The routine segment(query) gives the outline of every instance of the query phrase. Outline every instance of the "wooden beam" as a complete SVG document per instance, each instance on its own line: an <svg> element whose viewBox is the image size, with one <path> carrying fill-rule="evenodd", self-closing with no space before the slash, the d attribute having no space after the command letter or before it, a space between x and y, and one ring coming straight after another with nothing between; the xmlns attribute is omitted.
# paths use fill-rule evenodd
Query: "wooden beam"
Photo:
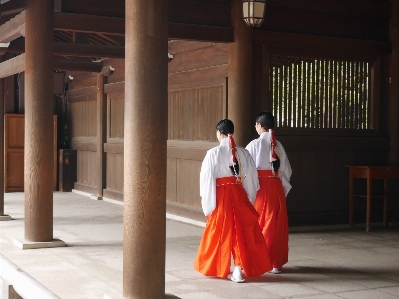
<svg viewBox="0 0 399 299"><path fill-rule="evenodd" d="M384 2L380 1L354 0L349 1L347 0L304 0L300 1L294 0L267 0L267 7L282 7L302 10L321 11L331 13L344 14L356 16L360 16L389 19L390 17L390 9L391 3L388 1Z"/></svg>
<svg viewBox="0 0 399 299"><path fill-rule="evenodd" d="M185 0L168 0L169 5L168 22L222 26L230 26L230 12L231 6L230 1L213 1L193 0L189 1ZM72 13L103 16L122 18L125 18L125 0L113 0L111 6L109 0L87 0L83 1L79 0L63 0L62 7L63 13Z"/></svg>
<svg viewBox="0 0 399 299"><path fill-rule="evenodd" d="M25 54L22 54L18 56L5 61L1 63L0 64L0 79L14 75L24 71L25 69Z"/></svg>
<svg viewBox="0 0 399 299"><path fill-rule="evenodd" d="M114 97L119 96L124 96L125 92L125 83L123 80L122 82L112 83L105 84L104 88L104 92L108 95L110 95Z"/></svg>
<svg viewBox="0 0 399 299"><path fill-rule="evenodd" d="M191 41L179 40L168 41L168 51L169 53L174 55L178 53L183 53L189 51L191 51L208 47L215 45L213 44L215 43L211 42Z"/></svg>
<svg viewBox="0 0 399 299"><path fill-rule="evenodd" d="M106 58L124 58L125 54L125 48L122 46L98 45L90 44L68 43L54 42L54 54L69 56L85 57Z"/></svg>
<svg viewBox="0 0 399 299"><path fill-rule="evenodd" d="M360 16L330 13L330 12L307 10L292 9L279 7L268 6L265 13L265 21L260 29L267 31L282 32L291 32L303 34L326 36L359 39L385 41L389 41L388 28L389 19L383 19Z"/></svg>
<svg viewBox="0 0 399 299"><path fill-rule="evenodd" d="M61 31L69 31L89 33L117 35L125 35L125 19L123 18L100 16L83 14L65 13L54 13L54 29Z"/></svg>
<svg viewBox="0 0 399 299"><path fill-rule="evenodd" d="M97 45L92 44L70 43L58 42L54 42L54 55L70 56L83 57L106 58L124 58L125 50L123 46ZM18 40L11 43L8 48L8 53L23 53L25 50L25 42L22 40Z"/></svg>
<svg viewBox="0 0 399 299"><path fill-rule="evenodd" d="M168 37L172 39L183 39L204 41L225 42L234 42L234 28L232 27L213 26L203 25L176 23L168 22Z"/></svg>
<svg viewBox="0 0 399 299"><path fill-rule="evenodd" d="M0 26L0 43L7 43L12 41L19 37L24 35L25 27L25 11L22 11L22 12L7 22Z"/></svg>
<svg viewBox="0 0 399 299"><path fill-rule="evenodd" d="M26 9L26 0L12 0L0 5L0 16L12 15L13 14L19 13L24 10Z"/></svg>
<svg viewBox="0 0 399 299"><path fill-rule="evenodd" d="M272 54L306 56L325 58L348 59L354 59L373 62L381 55L389 55L391 52L391 43L385 42L344 38L310 35L290 33L276 32L256 30L254 33L254 42L259 45L264 45L268 51Z"/></svg>
<svg viewBox="0 0 399 299"><path fill-rule="evenodd" d="M189 1L185 0L169 0L169 6L168 21L174 23L196 24L200 25L217 26L227 27L231 25L231 5L230 1L209 1L193 0Z"/></svg>
<svg viewBox="0 0 399 299"><path fill-rule="evenodd" d="M88 14L104 16L125 18L125 0L112 0L112 5L109 0L62 0L62 11L68 13Z"/></svg>
<svg viewBox="0 0 399 299"><path fill-rule="evenodd" d="M206 50L202 48L190 51L177 55L169 62L168 67L168 73L171 74L173 73L191 70L197 70L202 68L211 67L219 65L227 65L229 62L229 49L228 44L223 44L227 46L223 49L214 47L212 43L212 45L207 47ZM209 43L204 42L205 45Z"/></svg>
<svg viewBox="0 0 399 299"><path fill-rule="evenodd" d="M54 61L54 70L75 71L81 71L99 73L103 72L103 67L101 62L86 62L64 61ZM0 78L3 78L14 75L25 71L25 53L18 56L8 60L0 64Z"/></svg>
<svg viewBox="0 0 399 299"><path fill-rule="evenodd" d="M6 54L8 48L8 44L3 44L5 43L1 44L0 42L0 56L4 56L2 55Z"/></svg>
<svg viewBox="0 0 399 299"><path fill-rule="evenodd" d="M228 75L228 66L226 63L225 65L221 65L183 72L174 73L168 75L168 86L169 90L185 89L189 87L200 86L204 86L216 84L220 85L224 83L225 79Z"/></svg>
<svg viewBox="0 0 399 299"><path fill-rule="evenodd" d="M54 63L54 70L65 71L81 71L86 72L101 73L103 69L102 63L100 62L90 62L70 61L59 61L55 60Z"/></svg>
<svg viewBox="0 0 399 299"><path fill-rule="evenodd" d="M124 36L125 32L125 18L111 17L90 15L69 13L54 13L55 30L62 31L70 31L90 33L114 35ZM202 22L206 25L191 24L192 20L187 23L180 23L169 21L169 38L184 39L201 40L227 42L233 41L233 29L227 21L219 22L215 20ZM182 18L173 18L179 20ZM220 25L225 23L228 25Z"/></svg>
<svg viewBox="0 0 399 299"><path fill-rule="evenodd" d="M67 91L67 95L68 99L80 98L91 99L91 100L96 99L97 86L89 86L91 87L86 87L82 88L69 90Z"/></svg>

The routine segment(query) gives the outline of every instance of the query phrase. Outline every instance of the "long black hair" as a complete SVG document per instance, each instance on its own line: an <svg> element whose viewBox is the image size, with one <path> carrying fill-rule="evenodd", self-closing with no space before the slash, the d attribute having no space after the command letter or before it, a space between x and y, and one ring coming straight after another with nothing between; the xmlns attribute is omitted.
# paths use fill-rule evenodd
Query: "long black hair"
<svg viewBox="0 0 399 299"><path fill-rule="evenodd" d="M264 130L274 129L274 117L272 113L268 111L264 112L262 112L258 114L256 118L256 122L260 124L262 128L266 129ZM280 167L280 160L278 156L277 159L278 160L272 161L273 168L276 173Z"/></svg>
<svg viewBox="0 0 399 299"><path fill-rule="evenodd" d="M220 133L226 136L227 136L234 133L234 125L232 121L228 119L222 119L216 126L216 130L220 131ZM233 154L235 154L235 157L237 161L238 162L229 167L233 174L233 175L238 176L239 174L239 166L238 161L235 150L234 148Z"/></svg>

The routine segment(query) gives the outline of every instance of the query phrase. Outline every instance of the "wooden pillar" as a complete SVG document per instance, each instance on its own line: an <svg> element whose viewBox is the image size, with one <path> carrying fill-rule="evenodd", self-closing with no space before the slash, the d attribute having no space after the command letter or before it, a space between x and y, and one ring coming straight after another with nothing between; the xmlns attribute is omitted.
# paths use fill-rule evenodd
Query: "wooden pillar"
<svg viewBox="0 0 399 299"><path fill-rule="evenodd" d="M32 242L45 242L53 240L53 121L53 45L54 41L53 34L54 29L53 22L53 0L26 0L26 9L25 49L26 53L25 88L25 164L24 181L25 203L25 240Z"/></svg>
<svg viewBox="0 0 399 299"><path fill-rule="evenodd" d="M390 37L392 45L392 52L389 64L389 70L391 79L388 105L388 131L391 141L391 148L388 157L388 163L398 165L399 163L399 90L399 0L392 0L391 3L392 10L390 28Z"/></svg>
<svg viewBox="0 0 399 299"><path fill-rule="evenodd" d="M4 78L4 113L10 114L15 113L16 109L15 108L15 88L14 75Z"/></svg>
<svg viewBox="0 0 399 299"><path fill-rule="evenodd" d="M18 88L19 92L18 105L18 113L23 114L24 114L25 110L25 73L23 72L18 75Z"/></svg>
<svg viewBox="0 0 399 299"><path fill-rule="evenodd" d="M107 101L106 96L104 93L104 85L106 82L106 77L103 74L97 75L97 154L96 158L97 162L97 182L96 195L100 200L103 196L103 189L105 188L106 176L106 156L104 152L104 144L106 141L106 129L107 105Z"/></svg>
<svg viewBox="0 0 399 299"><path fill-rule="evenodd" d="M242 0L232 0L232 24L234 28L234 42L229 45L228 89L228 118L232 120L235 125L235 130L234 137L238 145L246 146L254 134L254 126L255 122L252 111L253 103L253 29L245 24L242 14Z"/></svg>
<svg viewBox="0 0 399 299"><path fill-rule="evenodd" d="M123 271L123 298L147 299L164 298L165 294L165 256L166 234L166 169L168 98L167 92L168 72L168 54L167 39L168 18L167 0L126 0L125 68L124 157L124 218Z"/></svg>
<svg viewBox="0 0 399 299"><path fill-rule="evenodd" d="M4 216L4 79L0 79L0 216ZM0 62L2 62L2 58L0 55Z"/></svg>

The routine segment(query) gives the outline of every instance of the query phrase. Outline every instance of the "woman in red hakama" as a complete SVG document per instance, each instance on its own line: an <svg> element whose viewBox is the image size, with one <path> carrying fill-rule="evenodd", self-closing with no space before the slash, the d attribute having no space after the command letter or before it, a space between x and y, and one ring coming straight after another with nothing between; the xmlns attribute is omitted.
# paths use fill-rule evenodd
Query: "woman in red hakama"
<svg viewBox="0 0 399 299"><path fill-rule="evenodd" d="M229 120L222 120L217 127L217 135L220 145L208 151L201 168L200 183L200 192L202 199L202 205L207 222L194 263L194 268L201 273L208 276L214 276L222 278L227 277L236 282L243 282L242 271L248 276L260 275L272 269L265 241L258 223L258 214L252 204L259 187L256 168L249 153L243 148L235 145L231 134L234 132L234 124ZM230 274L231 258L233 257L235 268L232 274Z"/></svg>
<svg viewBox="0 0 399 299"><path fill-rule="evenodd" d="M259 221L260 226L269 251L270 257L273 263L273 268L272 273L280 273L283 265L288 262L288 219L286 203L286 196L291 188L289 181L292 171L288 158L281 143L276 140L273 132L274 126L274 116L269 112L262 112L257 116L255 127L260 137L250 142L246 148L252 157L258 170L260 189L257 193L254 205L256 211L260 214Z"/></svg>

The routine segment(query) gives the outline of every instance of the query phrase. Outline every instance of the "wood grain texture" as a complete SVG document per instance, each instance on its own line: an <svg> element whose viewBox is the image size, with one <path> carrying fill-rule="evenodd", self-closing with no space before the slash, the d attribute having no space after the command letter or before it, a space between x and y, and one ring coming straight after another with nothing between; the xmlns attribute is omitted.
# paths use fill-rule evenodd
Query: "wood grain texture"
<svg viewBox="0 0 399 299"><path fill-rule="evenodd" d="M5 142L4 133L5 127L4 122L5 124L4 113L4 80L0 78L0 157L5 157L5 151L4 153L5 146ZM0 216L4 216L4 198L5 176L5 165L4 158L0 160ZM1 56L0 61L1 62L2 61L2 57Z"/></svg>
<svg viewBox="0 0 399 299"><path fill-rule="evenodd" d="M122 97L118 97L114 98L109 98L108 117L108 135L107 133L108 138L123 138L124 136L124 98Z"/></svg>
<svg viewBox="0 0 399 299"><path fill-rule="evenodd" d="M169 91L169 115L168 119L169 123L169 130L168 139L175 140L183 140L214 141L216 137L215 133L216 131L215 127L218 122L223 119L226 113L225 108L225 85L187 90Z"/></svg>
<svg viewBox="0 0 399 299"><path fill-rule="evenodd" d="M27 0L26 18L26 30L25 61L26 65L25 76L25 153L24 168L25 172L24 181L25 203L25 239L29 241L51 241L53 237L53 178L54 160L50 158L53 156L53 138L54 134L53 127L53 90L47 87L53 86L53 60L48 58L53 56L53 0Z"/></svg>
<svg viewBox="0 0 399 299"><path fill-rule="evenodd" d="M69 108L70 116L72 120L70 128L70 135L74 137L94 137L97 135L97 131L96 114L97 114L96 107L96 100L91 101L73 102L70 103Z"/></svg>
<svg viewBox="0 0 399 299"><path fill-rule="evenodd" d="M168 65L168 70L169 74L184 71L197 69L215 66L220 65L227 65L229 57L228 56L228 48L226 47L222 49L216 47L214 45L193 50L187 52L183 52L175 54L172 60Z"/></svg>
<svg viewBox="0 0 399 299"><path fill-rule="evenodd" d="M4 118L4 130L5 134L4 137L4 161L5 170L4 187L6 192L24 192L24 146L25 118L25 114L6 114ZM53 128L54 133L52 149L52 153L54 166L53 171L53 180L52 184L54 192L57 188L57 158L58 154L57 147L57 115L54 115L53 120Z"/></svg>
<svg viewBox="0 0 399 299"><path fill-rule="evenodd" d="M166 233L166 175L168 96L168 59L167 55L168 25L168 1L126 0L126 51L125 74L124 148L124 218L123 297L128 298L146 299L151 298L163 298L165 294L165 255Z"/></svg>
<svg viewBox="0 0 399 299"><path fill-rule="evenodd" d="M68 97L69 97L70 92L75 89L79 89L92 86L96 86L96 81L97 79L96 74L89 73L85 72L69 71L68 70L67 75L71 75L74 79L72 82L68 84L67 98Z"/></svg>
<svg viewBox="0 0 399 299"><path fill-rule="evenodd" d="M22 11L22 12L18 14L13 18L7 22L0 26L0 43L7 43L21 36L25 29L25 11Z"/></svg>
<svg viewBox="0 0 399 299"><path fill-rule="evenodd" d="M0 78L3 78L15 75L16 74L23 72L25 69L25 53L0 63Z"/></svg>
<svg viewBox="0 0 399 299"><path fill-rule="evenodd" d="M9 115L5 115L5 151L4 155L5 171L5 192L18 191L20 192L24 190L24 115L11 115L7 114Z"/></svg>
<svg viewBox="0 0 399 299"><path fill-rule="evenodd" d="M227 64L221 65L204 68L202 68L195 70L191 70L174 73L169 74L168 79L168 86L169 90L184 89L192 88L194 89L200 86L204 86L218 84L223 84L228 76L228 66Z"/></svg>
<svg viewBox="0 0 399 299"><path fill-rule="evenodd" d="M227 117L235 124L234 137L237 145L245 145L250 141L253 130L253 114L252 110L253 92L253 33L253 29L245 24L242 20L242 1L238 0L233 0L231 13L232 15L232 23L234 27L234 43L229 44L229 58L228 81L228 94Z"/></svg>
<svg viewBox="0 0 399 299"><path fill-rule="evenodd" d="M202 161L186 160L181 159L177 159L177 166L176 166L178 170L177 175L176 194L177 192L177 203L180 204L195 208L201 208L201 199L199 195L199 177Z"/></svg>
<svg viewBox="0 0 399 299"><path fill-rule="evenodd" d="M97 175L97 179L96 183L97 189L96 196L102 197L103 190L106 186L106 156L104 152L104 144L107 140L107 98L104 92L104 85L106 82L106 78L102 75L97 75L97 115L96 121L97 125L96 140L97 146L96 150L97 154L96 161L97 159L97 169L96 171Z"/></svg>
<svg viewBox="0 0 399 299"><path fill-rule="evenodd" d="M78 149L77 154L77 165L81 166L77 169L77 183L94 187L96 191L97 181L97 176L96 176L94 171L92 170L96 169L97 162L96 159L96 152L86 151L79 151ZM92 193L95 194L95 192Z"/></svg>
<svg viewBox="0 0 399 299"><path fill-rule="evenodd" d="M107 157L106 161L107 165L106 170L106 189L109 190L116 191L122 194L123 194L123 184L124 180L123 175L123 168L124 162L123 164L124 159L123 154L119 154L108 152L107 151L106 157Z"/></svg>
<svg viewBox="0 0 399 299"><path fill-rule="evenodd" d="M167 189L166 187L167 193L166 198L168 202L177 202L177 159L173 158L169 158L169 154L168 153L167 164Z"/></svg>

